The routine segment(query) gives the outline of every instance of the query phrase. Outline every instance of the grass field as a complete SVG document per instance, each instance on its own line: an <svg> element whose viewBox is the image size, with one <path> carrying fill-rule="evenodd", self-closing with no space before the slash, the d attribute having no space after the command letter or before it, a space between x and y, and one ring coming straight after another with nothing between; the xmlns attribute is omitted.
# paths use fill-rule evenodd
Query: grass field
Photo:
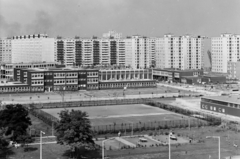
<svg viewBox="0 0 240 159"><path fill-rule="evenodd" d="M92 126L103 125L107 125L115 123L115 124L130 123L152 122L159 121L174 120L178 120L183 118L183 116L178 114L154 107L142 104L135 104L131 105L127 105L105 106L82 107L67 108L65 109L71 110L71 109L84 111L88 113L89 114L89 118L92 122ZM44 111L58 118L60 118L58 114L61 110L65 110L62 108L57 108L55 109L41 109Z"/></svg>

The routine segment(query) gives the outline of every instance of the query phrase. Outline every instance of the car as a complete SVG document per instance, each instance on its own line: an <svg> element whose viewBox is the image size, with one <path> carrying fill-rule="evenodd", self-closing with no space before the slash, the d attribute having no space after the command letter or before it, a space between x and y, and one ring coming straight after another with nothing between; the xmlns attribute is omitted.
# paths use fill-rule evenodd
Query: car
<svg viewBox="0 0 240 159"><path fill-rule="evenodd" d="M139 142L147 142L148 140L144 138L139 138Z"/></svg>

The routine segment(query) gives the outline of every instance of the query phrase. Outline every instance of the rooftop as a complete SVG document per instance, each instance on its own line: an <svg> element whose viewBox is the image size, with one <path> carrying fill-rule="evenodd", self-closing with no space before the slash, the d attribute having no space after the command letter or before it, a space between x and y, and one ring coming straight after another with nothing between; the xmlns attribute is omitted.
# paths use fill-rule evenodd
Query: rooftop
<svg viewBox="0 0 240 159"><path fill-rule="evenodd" d="M181 72L187 72L200 71L204 71L200 69L191 69L181 70L173 68L165 68L163 69L153 69L155 70L168 71Z"/></svg>
<svg viewBox="0 0 240 159"><path fill-rule="evenodd" d="M201 77L197 76L183 76L183 78L190 79L199 79Z"/></svg>
<svg viewBox="0 0 240 159"><path fill-rule="evenodd" d="M65 71L71 71L86 70L99 70L97 69L83 68L77 68L79 67L75 68L70 68L66 67L62 68L58 68L54 67L55 68L44 68L46 69L42 68L27 68L22 70L27 70L33 72L39 71L39 72L54 71L62 71L60 72Z"/></svg>
<svg viewBox="0 0 240 159"><path fill-rule="evenodd" d="M230 95L226 96L213 96L203 97L201 98L208 99L219 101L231 103L238 104L240 104L240 99L239 95Z"/></svg>

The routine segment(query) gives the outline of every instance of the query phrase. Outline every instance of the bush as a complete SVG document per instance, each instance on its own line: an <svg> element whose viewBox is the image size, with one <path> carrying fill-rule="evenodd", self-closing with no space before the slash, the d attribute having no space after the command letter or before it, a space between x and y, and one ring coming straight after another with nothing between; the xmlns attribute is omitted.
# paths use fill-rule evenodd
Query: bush
<svg viewBox="0 0 240 159"><path fill-rule="evenodd" d="M149 132L149 136L152 136L154 134L151 132Z"/></svg>

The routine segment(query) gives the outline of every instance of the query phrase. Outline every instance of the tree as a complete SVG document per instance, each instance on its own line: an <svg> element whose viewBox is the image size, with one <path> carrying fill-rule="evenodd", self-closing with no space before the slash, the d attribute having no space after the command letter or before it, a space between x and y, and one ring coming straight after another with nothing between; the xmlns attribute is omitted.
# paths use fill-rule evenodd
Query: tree
<svg viewBox="0 0 240 159"><path fill-rule="evenodd" d="M8 127L6 128L0 128L0 158L2 157L6 157L8 153L9 149L10 139L13 135L13 131L11 131L11 134L7 135L6 134L7 130L8 132Z"/></svg>
<svg viewBox="0 0 240 159"><path fill-rule="evenodd" d="M59 113L60 119L61 120L57 122L56 129L57 143L62 145L66 145L70 146L74 153L77 149L80 149L84 147L84 148L89 150L90 149L94 149L95 147L93 139L93 133L91 129L90 120L86 117L88 117L87 113L79 110L75 111L76 110L67 111L69 110L64 110Z"/></svg>
<svg viewBox="0 0 240 159"><path fill-rule="evenodd" d="M29 117L28 116L28 112L22 105L18 104L16 105L6 105L6 107L5 109L0 111L0 128L8 128L6 131L6 135L8 135L12 133L12 131L14 132L12 138L11 136L11 140L15 141L22 135L26 135L28 127L31 125L31 121Z"/></svg>
<svg viewBox="0 0 240 159"><path fill-rule="evenodd" d="M10 139L13 135L13 131L10 133L12 134L6 135L6 133L8 130L8 128L1 128L0 131L0 150L2 150L8 147Z"/></svg>

